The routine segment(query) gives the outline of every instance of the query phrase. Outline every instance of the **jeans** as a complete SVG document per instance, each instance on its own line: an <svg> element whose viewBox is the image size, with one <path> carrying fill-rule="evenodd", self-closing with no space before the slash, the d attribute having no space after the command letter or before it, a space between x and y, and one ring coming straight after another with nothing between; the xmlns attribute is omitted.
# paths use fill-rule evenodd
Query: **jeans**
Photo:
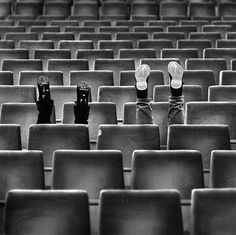
<svg viewBox="0 0 236 235"><path fill-rule="evenodd" d="M169 99L168 119L168 125L175 124L183 124L184 122L184 96L170 96ZM136 123L139 124L153 124L152 107L151 109L150 103L150 99L137 99L136 106Z"/></svg>

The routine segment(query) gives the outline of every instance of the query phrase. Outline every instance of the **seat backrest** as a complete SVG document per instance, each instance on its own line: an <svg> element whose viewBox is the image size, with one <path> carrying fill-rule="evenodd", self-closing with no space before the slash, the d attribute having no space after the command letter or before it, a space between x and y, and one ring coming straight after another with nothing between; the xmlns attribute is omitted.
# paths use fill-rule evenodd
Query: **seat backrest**
<svg viewBox="0 0 236 235"><path fill-rule="evenodd" d="M217 86L213 86L209 87L209 101L228 101L235 102L236 100L236 86L220 85L215 85Z"/></svg>
<svg viewBox="0 0 236 235"><path fill-rule="evenodd" d="M122 160L122 155L120 151L112 150L89 150L85 151L81 150L62 150L54 152L53 165L53 172L52 189L82 189L87 191L90 199L98 199L101 190L106 189L124 189L123 169Z"/></svg>
<svg viewBox="0 0 236 235"><path fill-rule="evenodd" d="M189 15L192 16L215 16L216 14L215 9L215 5L213 3L203 2L199 3L201 2L192 2L191 4L190 2L189 9Z"/></svg>
<svg viewBox="0 0 236 235"><path fill-rule="evenodd" d="M89 235L90 233L89 217L88 196L86 192L81 190L56 190L52 191L32 190L13 190L8 193L7 197L5 215L5 232L10 235L11 234L27 235L36 233L56 235L69 234L82 234Z"/></svg>
<svg viewBox="0 0 236 235"><path fill-rule="evenodd" d="M116 36L116 40L128 40L132 41L133 45L133 48L137 48L137 44L138 40L147 39L148 39L148 34L146 33L139 33L135 32L137 33L127 32L129 33L117 33Z"/></svg>
<svg viewBox="0 0 236 235"><path fill-rule="evenodd" d="M232 39L220 39L216 41L216 47L219 48L236 48L236 40Z"/></svg>
<svg viewBox="0 0 236 235"><path fill-rule="evenodd" d="M149 15L157 16L158 14L158 8L159 8L157 4L153 2L147 3L141 2L139 3L135 3L131 4L131 13L130 11L131 16L151 16Z"/></svg>
<svg viewBox="0 0 236 235"><path fill-rule="evenodd" d="M10 71L0 71L0 85L13 85L13 73Z"/></svg>
<svg viewBox="0 0 236 235"><path fill-rule="evenodd" d="M225 2L227 3L220 3L218 9L219 16L223 17L226 16L235 16L236 12L236 3L234 2L227 2L229 3Z"/></svg>
<svg viewBox="0 0 236 235"><path fill-rule="evenodd" d="M37 17L42 14L42 3L38 2L17 2L15 3L14 12L16 15L29 16Z"/></svg>
<svg viewBox="0 0 236 235"><path fill-rule="evenodd" d="M5 34L5 39L8 40L13 40L15 44L15 47L18 48L19 46L20 41L23 40L38 40L38 34L36 33L29 32L31 33L23 32L9 32Z"/></svg>
<svg viewBox="0 0 236 235"><path fill-rule="evenodd" d="M162 39L171 40L173 42L174 48L176 47L178 39L179 40L181 40L186 38L185 34L181 32L156 32L158 33L153 33L153 39L160 39L164 40Z"/></svg>
<svg viewBox="0 0 236 235"><path fill-rule="evenodd" d="M123 235L134 234L138 235L145 234L149 235L160 234L166 235L169 234L182 235L183 231L182 218L179 193L175 190L162 190L164 191L150 190L141 191L137 190L105 190L101 192L100 201L100 208L99 233L105 235L111 234L118 235Z"/></svg>
<svg viewBox="0 0 236 235"><path fill-rule="evenodd" d="M43 13L44 15L55 16L61 16L66 17L70 15L70 5L68 3L64 2L56 1L58 2L48 2L44 3Z"/></svg>
<svg viewBox="0 0 236 235"><path fill-rule="evenodd" d="M160 144L159 129L157 125L151 125L145 124L143 125L100 125L98 137L97 150L110 149L114 149L121 150L123 157L123 161L124 167L131 167L131 160L133 151L139 149L160 149Z"/></svg>
<svg viewBox="0 0 236 235"><path fill-rule="evenodd" d="M0 12L0 16L2 17L6 17L12 13L11 3L9 2L1 2L0 5L0 10L1 8Z"/></svg>
<svg viewBox="0 0 236 235"><path fill-rule="evenodd" d="M205 234L212 235L218 235L223 234L234 235L236 227L234 218L236 213L236 207L235 209L236 199L236 189L197 189L193 191L192 198L192 206L191 211L192 223L191 234L196 235L201 235Z"/></svg>
<svg viewBox="0 0 236 235"><path fill-rule="evenodd" d="M189 34L189 39L202 40L210 40L212 44L212 47L215 47L216 43L216 42L218 39L222 39L222 34L219 32L193 32Z"/></svg>
<svg viewBox="0 0 236 235"><path fill-rule="evenodd" d="M210 156L212 150L227 150L231 149L229 131L229 127L225 125L205 125L197 124L193 125L189 124L187 125L170 125L168 130L167 147L168 150L197 150L201 152L202 156L203 165L204 169L210 169Z"/></svg>
<svg viewBox="0 0 236 235"><path fill-rule="evenodd" d="M125 16L126 18L126 20L129 16L129 8L127 3L125 2L111 2L107 1L109 2L103 2L101 5L101 14L104 16Z"/></svg>
<svg viewBox="0 0 236 235"><path fill-rule="evenodd" d="M219 81L219 85L236 85L236 71L222 70L220 73Z"/></svg>
<svg viewBox="0 0 236 235"><path fill-rule="evenodd" d="M5 200L6 195L8 191L15 189L44 189L44 176L43 161L43 157L42 152L38 151L8 151L0 151L0 167L1 179L2 179L0 183L1 187L0 194L0 199Z"/></svg>
<svg viewBox="0 0 236 235"><path fill-rule="evenodd" d="M166 16L186 16L187 14L187 5L185 3L181 2L164 2L160 3L160 15L161 17Z"/></svg>
<svg viewBox="0 0 236 235"><path fill-rule="evenodd" d="M48 167L52 166L52 159L54 151L60 149L82 149L86 150L89 149L89 140L88 129L85 125L67 124L34 124L30 126L29 130L28 149L31 150L39 150L43 151L44 159L44 167Z"/></svg>
<svg viewBox="0 0 236 235"><path fill-rule="evenodd" d="M10 40L0 40L0 48L3 49L14 49L15 47L14 41Z"/></svg>
<svg viewBox="0 0 236 235"><path fill-rule="evenodd" d="M224 24L226 25L206 25L202 26L202 31L205 32L217 32L221 33L223 39L227 38L226 37L226 33L233 31L234 31L234 28L230 25Z"/></svg>
<svg viewBox="0 0 236 235"><path fill-rule="evenodd" d="M80 2L75 2L74 6L72 6L72 15L77 16L87 16L94 17L94 19L98 19L98 4L94 2L95 3L84 2L78 3Z"/></svg>
<svg viewBox="0 0 236 235"><path fill-rule="evenodd" d="M179 191L182 199L190 199L191 195L192 189L199 188L203 188L204 186L203 170L201 154L200 152L192 150L152 150L138 150L133 153L132 163L131 186L132 189L140 190L153 189L175 189Z"/></svg>

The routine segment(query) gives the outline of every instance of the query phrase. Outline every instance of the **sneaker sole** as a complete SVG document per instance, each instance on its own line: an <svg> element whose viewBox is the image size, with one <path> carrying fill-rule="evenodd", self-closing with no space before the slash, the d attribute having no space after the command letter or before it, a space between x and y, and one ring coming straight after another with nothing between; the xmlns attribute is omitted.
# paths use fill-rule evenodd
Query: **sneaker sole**
<svg viewBox="0 0 236 235"><path fill-rule="evenodd" d="M147 87L147 78L149 77L150 73L150 67L147 65L142 65L135 71L136 85L137 89L140 90L145 90ZM141 69L143 69L145 66L148 71L147 75L143 77L140 76L140 78L138 75Z"/></svg>
<svg viewBox="0 0 236 235"><path fill-rule="evenodd" d="M177 89L181 87L182 85L183 69L179 63L175 62L170 62L168 65L168 71L172 78L171 83L171 87L175 89ZM176 66L173 66L174 65Z"/></svg>

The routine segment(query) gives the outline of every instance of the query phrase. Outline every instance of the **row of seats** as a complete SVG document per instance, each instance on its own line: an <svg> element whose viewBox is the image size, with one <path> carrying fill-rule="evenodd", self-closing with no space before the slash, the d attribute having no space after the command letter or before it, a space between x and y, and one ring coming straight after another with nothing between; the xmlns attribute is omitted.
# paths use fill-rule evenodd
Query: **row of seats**
<svg viewBox="0 0 236 235"><path fill-rule="evenodd" d="M235 16L236 10L236 3L220 3L217 7L212 3L191 3L189 4L181 2L162 2L158 4L154 2L146 3L131 3L117 1L113 2L105 1L99 7L98 3L87 2L79 3L75 2L73 6L65 2L61 1L40 3L41 2L24 2L18 1L12 7L10 2L2 2L0 5L0 17L7 17L10 15L20 15L34 17L36 18L40 15L70 17L70 19L111 19L126 20L130 18L136 17L153 19L161 17L184 16L218 16L222 17L227 16Z"/></svg>

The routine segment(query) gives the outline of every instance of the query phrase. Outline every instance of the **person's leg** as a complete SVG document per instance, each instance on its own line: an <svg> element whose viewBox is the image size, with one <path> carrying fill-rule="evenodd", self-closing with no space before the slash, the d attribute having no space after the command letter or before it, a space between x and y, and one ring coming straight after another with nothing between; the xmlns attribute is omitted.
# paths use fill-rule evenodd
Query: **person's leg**
<svg viewBox="0 0 236 235"><path fill-rule="evenodd" d="M81 82L79 86L77 86L77 101L75 101L74 110L75 120L75 124L88 124L88 120L90 107L88 103L89 93L90 89L88 85L84 82Z"/></svg>
<svg viewBox="0 0 236 235"><path fill-rule="evenodd" d="M150 104L149 105L150 99L148 99L148 88L147 83L148 77L150 73L150 69L148 65L142 64L144 65L140 65L138 69L135 71L136 83L136 92L137 96L136 107L136 123L139 124L151 124L153 123L152 110Z"/></svg>
<svg viewBox="0 0 236 235"><path fill-rule="evenodd" d="M182 95L183 85L182 76L183 78L183 70L181 66L181 65L176 62L173 61L168 64L168 70L170 77L170 87L171 95L169 98L168 122L168 125L175 124L183 124L184 122L184 96Z"/></svg>
<svg viewBox="0 0 236 235"><path fill-rule="evenodd" d="M50 87L46 77L42 76L39 78L37 85L38 84L39 97L37 101L36 100L37 109L39 113L38 115L37 124L50 123L51 123L51 121L50 119L54 105L54 103L50 95Z"/></svg>

